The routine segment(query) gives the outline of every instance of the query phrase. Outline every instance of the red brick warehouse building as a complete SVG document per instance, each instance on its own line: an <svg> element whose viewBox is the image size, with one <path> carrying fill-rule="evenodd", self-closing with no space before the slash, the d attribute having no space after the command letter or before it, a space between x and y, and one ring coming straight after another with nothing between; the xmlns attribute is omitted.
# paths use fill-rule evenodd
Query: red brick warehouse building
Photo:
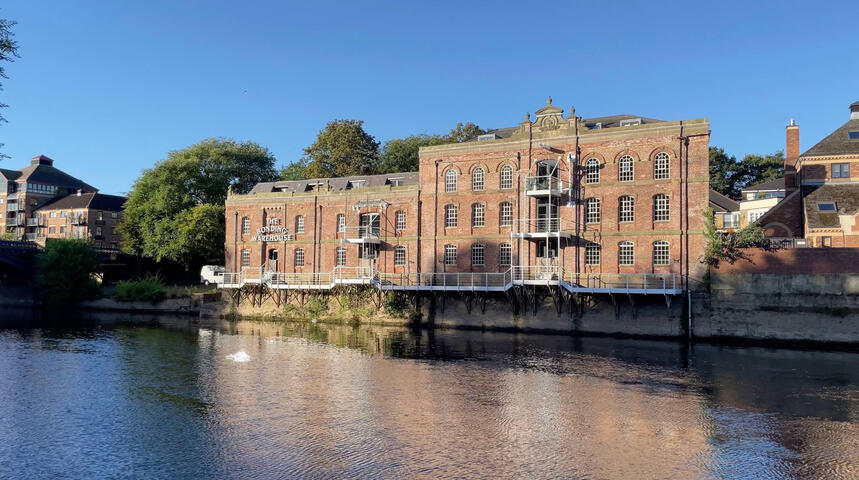
<svg viewBox="0 0 859 480"><path fill-rule="evenodd" d="M530 115L516 127L493 130L473 141L421 148L419 172L374 176L263 183L246 195L230 195L227 200L226 267L233 271L264 265L279 272L329 272L337 265L353 266L372 265L380 272L467 273L501 272L514 267L562 268L566 272L597 274L672 273L701 277L705 269L699 262L704 246L704 212L708 205L709 124L706 119L667 122L633 115L621 115L584 119L552 105L550 98L531 121Z"/></svg>

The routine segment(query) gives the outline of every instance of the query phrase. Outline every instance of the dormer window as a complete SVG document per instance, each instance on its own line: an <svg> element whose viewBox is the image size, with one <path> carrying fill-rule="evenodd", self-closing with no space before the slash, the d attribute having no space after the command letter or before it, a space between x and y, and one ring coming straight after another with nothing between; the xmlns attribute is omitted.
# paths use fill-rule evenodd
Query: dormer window
<svg viewBox="0 0 859 480"><path fill-rule="evenodd" d="M620 125L621 127L634 126L641 125L642 121L641 122L641 118L634 118L630 119L624 119L620 121Z"/></svg>
<svg viewBox="0 0 859 480"><path fill-rule="evenodd" d="M390 178L389 177L388 182L390 186L395 187L403 186L403 179L402 177L398 177L396 178Z"/></svg>
<svg viewBox="0 0 859 480"><path fill-rule="evenodd" d="M852 140L859 140L859 131L848 131L848 138Z"/></svg>
<svg viewBox="0 0 859 480"><path fill-rule="evenodd" d="M348 189L356 189L364 187L364 180L358 180L354 181L350 181L348 185L349 185Z"/></svg>
<svg viewBox="0 0 859 480"><path fill-rule="evenodd" d="M834 202L818 202L817 206L819 212L835 212L836 210L836 206Z"/></svg>

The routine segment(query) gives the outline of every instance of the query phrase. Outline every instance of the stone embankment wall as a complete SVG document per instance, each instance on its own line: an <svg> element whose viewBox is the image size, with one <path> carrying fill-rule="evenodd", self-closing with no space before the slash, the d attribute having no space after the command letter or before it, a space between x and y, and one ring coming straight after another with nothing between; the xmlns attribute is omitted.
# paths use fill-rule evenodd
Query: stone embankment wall
<svg viewBox="0 0 859 480"><path fill-rule="evenodd" d="M722 265L710 270L710 297L697 297L693 309L693 329L695 337L739 337L749 339L839 342L859 342L859 249L788 249L772 252L753 250L745 251L748 259Z"/></svg>

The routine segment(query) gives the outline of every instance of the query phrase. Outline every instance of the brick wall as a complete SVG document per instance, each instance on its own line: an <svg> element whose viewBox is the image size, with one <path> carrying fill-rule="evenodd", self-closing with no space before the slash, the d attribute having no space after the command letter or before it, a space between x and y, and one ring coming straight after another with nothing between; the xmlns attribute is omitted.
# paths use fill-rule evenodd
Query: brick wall
<svg viewBox="0 0 859 480"><path fill-rule="evenodd" d="M749 260L740 260L732 264L722 261L717 268L713 269L718 274L743 273L780 274L828 274L859 273L859 248L797 248L769 252L757 249L747 249L743 251Z"/></svg>

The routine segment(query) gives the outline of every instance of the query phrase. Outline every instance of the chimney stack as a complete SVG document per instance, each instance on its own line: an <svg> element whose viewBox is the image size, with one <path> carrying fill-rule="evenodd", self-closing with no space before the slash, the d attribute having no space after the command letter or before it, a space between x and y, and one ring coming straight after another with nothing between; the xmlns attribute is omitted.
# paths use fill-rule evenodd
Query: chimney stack
<svg viewBox="0 0 859 480"><path fill-rule="evenodd" d="M789 125L786 128L786 144L784 166L784 174L786 191L788 193L797 187L796 176L797 172L796 167L800 153L799 132L799 127L792 118Z"/></svg>
<svg viewBox="0 0 859 480"><path fill-rule="evenodd" d="M859 119L859 101L857 101L850 105L850 119L852 120Z"/></svg>

